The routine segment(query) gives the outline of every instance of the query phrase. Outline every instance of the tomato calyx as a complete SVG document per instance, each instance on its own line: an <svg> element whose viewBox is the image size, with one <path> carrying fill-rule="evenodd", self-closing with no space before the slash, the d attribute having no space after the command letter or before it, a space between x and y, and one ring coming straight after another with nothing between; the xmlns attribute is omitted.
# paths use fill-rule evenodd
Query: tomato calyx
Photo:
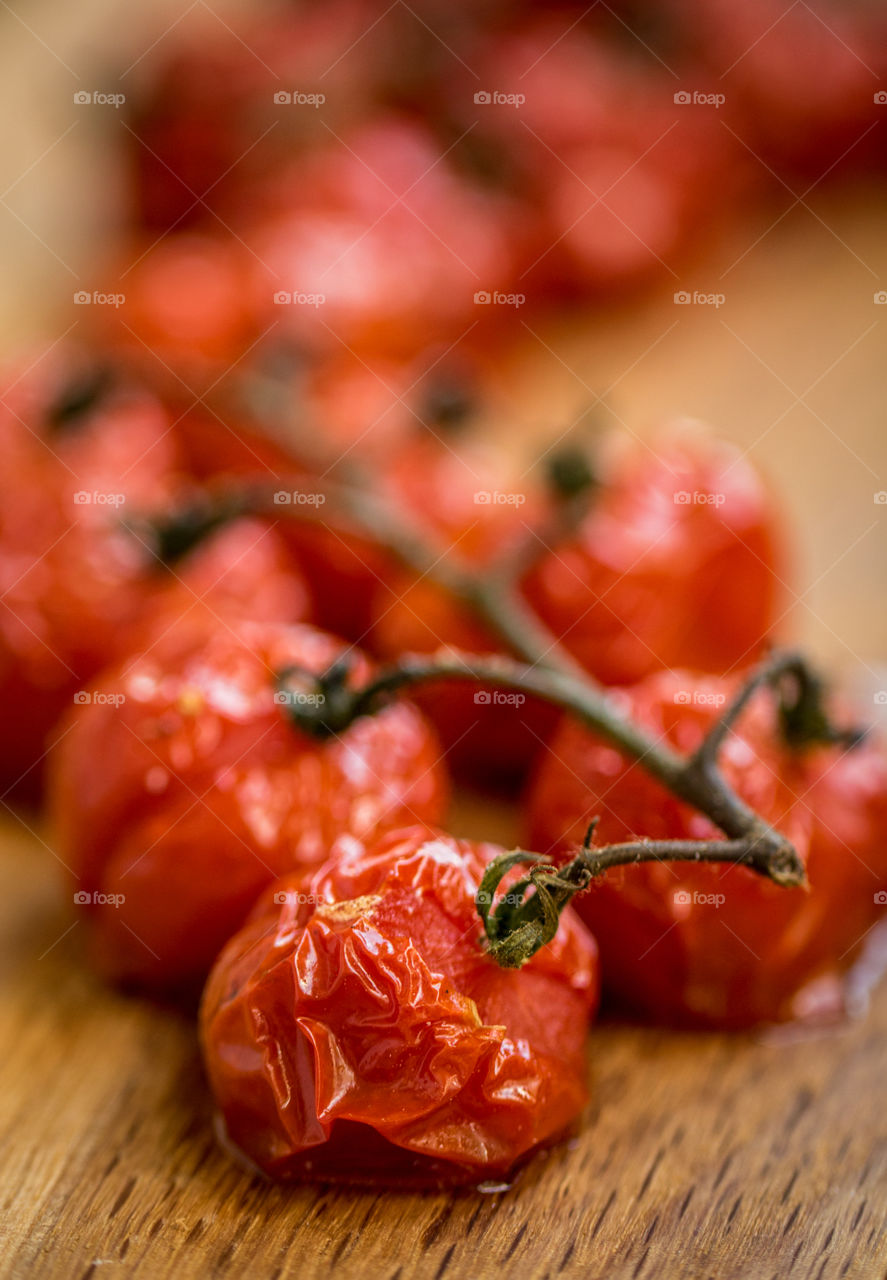
<svg viewBox="0 0 887 1280"><path fill-rule="evenodd" d="M353 667L352 655L346 650L325 671L318 673L302 666L290 665L277 673L275 699L282 707L290 723L298 730L318 739L324 739L344 732L359 715L366 714L374 709L375 697L362 701L350 684Z"/></svg>

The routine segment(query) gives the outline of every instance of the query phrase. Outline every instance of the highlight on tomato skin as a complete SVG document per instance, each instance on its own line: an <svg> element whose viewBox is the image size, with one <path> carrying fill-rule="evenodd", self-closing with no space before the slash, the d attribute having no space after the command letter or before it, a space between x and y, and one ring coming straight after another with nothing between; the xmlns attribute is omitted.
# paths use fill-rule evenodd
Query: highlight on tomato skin
<svg viewBox="0 0 887 1280"><path fill-rule="evenodd" d="M526 597L552 632L589 673L608 686L632 683L661 667L687 667L718 674L754 660L773 633L782 612L786 553L783 521L764 481L736 448L712 437L699 423L680 421L664 425L648 441L616 440L601 485L591 496L589 512L576 531L539 560L523 582Z"/></svg>
<svg viewBox="0 0 887 1280"><path fill-rule="evenodd" d="M200 1014L201 1044L209 1083L229 1142L255 1166L275 1178L428 1185L506 1177L530 1152L561 1137L577 1121L587 1100L585 1041L597 1004L597 953L594 941L568 908L553 943L537 953L521 971L501 969L482 948L474 897L486 864L502 851L496 846L462 840L416 825L367 845L349 838L337 842L323 867L286 876L267 888L244 927L227 943L208 979Z"/></svg>
<svg viewBox="0 0 887 1280"><path fill-rule="evenodd" d="M604 986L620 1004L651 1020L679 1026L737 1029L757 1024L838 1016L846 1010L844 980L870 929L884 911L887 859L883 838L887 813L887 756L879 741L867 739L854 748L815 745L794 751L782 742L772 695L758 694L725 744L720 757L726 779L742 799L792 841L806 865L809 889L782 889L744 867L652 862L611 870L576 900L576 908L600 944ZM599 815L596 844L640 838L717 838L716 828L604 742L565 718L539 765L526 802L529 847L560 858L580 843L590 820ZM681 752L692 752L722 711L737 683L688 672L662 672L614 695L640 724Z"/></svg>
<svg viewBox="0 0 887 1280"><path fill-rule="evenodd" d="M308 626L233 622L192 631L173 628L145 651L106 671L64 721L50 759L49 808L60 856L72 870L88 922L96 964L111 979L146 990L190 993L203 979L216 953L246 914L262 887L288 870L322 862L332 841L344 831L366 838L411 821L439 822L444 816L449 790L439 742L418 709L401 700L360 718L340 734L318 739L296 726L275 675L294 665L320 674L347 650L344 642ZM371 668L360 652L352 651L352 680L364 680Z"/></svg>

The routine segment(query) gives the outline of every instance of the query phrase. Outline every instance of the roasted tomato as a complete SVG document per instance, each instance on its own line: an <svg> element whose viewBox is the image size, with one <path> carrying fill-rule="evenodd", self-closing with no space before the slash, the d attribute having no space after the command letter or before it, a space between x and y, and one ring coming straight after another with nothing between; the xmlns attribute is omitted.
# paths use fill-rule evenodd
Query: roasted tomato
<svg viewBox="0 0 887 1280"><path fill-rule="evenodd" d="M121 373L69 354L56 363L39 364L8 391L1 425L8 465L0 481L0 573L4 589L0 631L0 681L10 728L2 753L2 774L8 785L20 779L19 794L32 799L39 792L40 762L52 723L102 667L171 630L241 618L284 622L309 621L311 610L306 587L283 540L264 521L239 517L220 527L192 528L179 501L187 496L187 510L202 509L184 475L167 414L150 394L126 382ZM153 531L165 528L168 538L179 525L166 555L154 540Z"/></svg>
<svg viewBox="0 0 887 1280"><path fill-rule="evenodd" d="M741 798L792 840L805 863L810 889L783 889L741 866L653 862L612 870L575 901L579 913L594 931L601 949L604 984L619 1000L652 1019L680 1025L730 1028L832 1014L842 1006L842 978L883 906L887 866L883 838L887 809L887 762L878 744L866 742L852 749L818 746L793 751L782 742L772 695L760 693L722 749L721 763L726 777ZM652 781L642 767L566 720L541 764L529 797L529 839L541 852L565 853L581 842L590 818L600 816L594 842L618 842L641 837L711 839L719 834L709 821ZM651 735L688 754L697 747L732 691L730 683L680 672L663 672L618 695L624 707Z"/></svg>
<svg viewBox="0 0 887 1280"><path fill-rule="evenodd" d="M415 356L434 341L457 341L473 324L492 325L506 308L488 306L492 290L507 292L515 277L514 241L518 222L515 210L502 198L471 183L442 156L447 147L419 124L404 119L382 117L302 159L291 171L291 188L279 194L280 211L243 231L257 258L254 298L256 310L298 340L325 340L329 350L349 349L370 358Z"/></svg>
<svg viewBox="0 0 887 1280"><path fill-rule="evenodd" d="M427 431L417 434L396 453L384 475L385 494L405 513L431 545L482 575L499 558L532 538L532 529L542 521L548 505L538 483L519 477L506 458L475 440L462 440ZM556 716L547 705L523 695L461 682L440 682L417 689L414 696L438 728L453 770L469 781L508 785L521 775L556 723ZM436 584L403 568L394 570L376 587L371 641L374 652L392 662L403 652L430 653L440 649L457 649L480 655L501 651L501 646L468 608Z"/></svg>
<svg viewBox="0 0 887 1280"><path fill-rule="evenodd" d="M7 728L0 751L0 772L4 788L15 785L22 794L32 795L39 789L38 768L46 732L77 689L102 665L121 628L130 623L144 570L144 548L123 530L124 513L168 503L181 480L167 415L153 397L136 388L115 383L113 375L77 355L48 356L8 375L0 404L0 437L4 458L0 487L0 686Z"/></svg>
<svg viewBox="0 0 887 1280"><path fill-rule="evenodd" d="M759 476L733 447L712 440L687 425L663 431L648 444L627 444L594 497L590 512L576 534L540 560L525 582L526 597L556 637L592 675L607 685L629 683L660 667L685 666L720 674L753 660L778 620L784 555L783 540L773 504Z"/></svg>
<svg viewBox="0 0 887 1280"><path fill-rule="evenodd" d="M502 969L482 950L474 897L486 863L502 850L415 827L387 835L367 849L352 840L340 842L329 862L313 875L295 874L272 885L216 962L205 991L201 1013L201 1037L207 1073L229 1139L253 1163L274 1177L411 1184L502 1179L532 1150L559 1137L575 1123L586 1100L585 1041L598 996L595 943L568 909L554 940L519 971Z"/></svg>
<svg viewBox="0 0 887 1280"><path fill-rule="evenodd" d="M53 757L50 796L60 855L71 868L91 920L99 965L109 976L146 987L186 987L201 980L219 947L241 922L258 892L278 874L323 860L335 836L346 830L362 838L414 821L440 821L446 802L447 787L437 740L419 712L405 701L359 719L341 735L313 737L292 723L286 694L278 691L275 675L292 666L322 673L343 653L343 643L310 627L267 624L217 627L183 639L180 631L159 639L146 654L105 673L63 723ZM354 680L367 675L367 660L354 653Z"/></svg>

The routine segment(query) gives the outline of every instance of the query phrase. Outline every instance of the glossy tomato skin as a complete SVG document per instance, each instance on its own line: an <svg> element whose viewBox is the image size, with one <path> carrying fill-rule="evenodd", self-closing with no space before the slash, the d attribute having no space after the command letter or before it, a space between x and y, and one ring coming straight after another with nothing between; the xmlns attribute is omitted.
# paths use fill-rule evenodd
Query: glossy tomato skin
<svg viewBox="0 0 887 1280"><path fill-rule="evenodd" d="M761 479L735 449L705 436L694 423L664 428L651 442L626 444L614 461L577 533L540 560L524 581L525 594L543 621L573 656L604 685L633 683L657 668L686 666L719 674L753 661L772 632L781 611L785 550L781 526L773 503Z"/></svg>
<svg viewBox="0 0 887 1280"><path fill-rule="evenodd" d="M781 744L770 695L759 695L725 745L721 758L725 775L740 797L792 840L806 866L810 889L782 889L742 867L651 862L611 871L576 901L577 909L599 941L605 986L620 1002L650 1018L679 1026L732 1028L833 1014L843 1006L842 978L883 907L876 901L887 871L882 835L887 809L887 762L879 744L867 742L852 750L818 746L796 753ZM575 725L564 721L538 771L528 799L529 846L562 855L578 846L592 817L600 816L595 842L615 842L638 838L715 838L713 825L647 777L640 767ZM685 753L694 750L732 692L730 683L688 673L662 672L618 694L622 705L649 733Z"/></svg>
<svg viewBox="0 0 887 1280"><path fill-rule="evenodd" d="M372 846L341 840L329 861L313 874L297 873L278 881L262 896L246 926L226 945L209 978L201 1008L201 1041L210 1084L230 1141L254 1164L273 1177L417 1185L502 1178L533 1149L557 1138L577 1121L586 1100L585 1039L598 999L595 943L568 909L554 941L519 971L500 969L481 948L474 897L485 865L501 849L462 841L421 826L390 833Z"/></svg>
<svg viewBox="0 0 887 1280"><path fill-rule="evenodd" d="M244 623L161 637L144 655L106 672L66 722L52 761L50 803L61 855L74 872L78 891L91 896L87 905L99 966L111 977L149 989L187 988L201 981L216 952L267 882L296 866L318 863L340 831L367 837L412 820L440 821L446 802L447 786L437 741L421 715L409 703L396 703L357 721L340 735L317 740L294 726L276 692L275 674L294 664L321 673L345 648L342 642L309 627ZM355 680L369 671L365 659L355 653ZM121 904L104 898L124 894Z"/></svg>

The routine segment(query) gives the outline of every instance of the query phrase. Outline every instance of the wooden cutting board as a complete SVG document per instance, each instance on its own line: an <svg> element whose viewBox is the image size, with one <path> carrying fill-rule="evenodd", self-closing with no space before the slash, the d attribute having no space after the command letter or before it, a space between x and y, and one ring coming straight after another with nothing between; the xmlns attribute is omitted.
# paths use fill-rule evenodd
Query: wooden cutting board
<svg viewBox="0 0 887 1280"><path fill-rule="evenodd" d="M82 963L83 933L40 821L7 813L0 822L0 1274L22 1278L311 1277L464 1280L475 1277L715 1277L722 1280L885 1276L887 1262L887 985L881 985L865 1018L816 1038L689 1036L611 1025L596 1029L589 1048L593 1100L579 1138L533 1163L510 1191L500 1194L397 1194L270 1186L241 1173L216 1147L191 1024L182 1016L121 997L101 987ZM525 314L489 428L525 457L546 447L588 406L637 432L677 412L707 419L769 471L797 537L791 621L813 651L871 693L886 686L887 620L884 573L887 509L872 500L887 484L885 341L887 314L872 298L887 282L885 188L869 187L835 196L815 190L802 204L761 213L650 299L556 322ZM85 162L97 174L101 157L83 131L65 134L71 110L60 106L58 54L79 67L84 48L83 12L112 13L106 1L70 8L53 0L24 22L0 14L8 70L2 126L8 207L0 210L0 239L10 264L0 311L0 335L7 344L30 332L58 336L71 322L70 289L98 284L85 245L103 223L102 184L90 195L73 180ZM451 824L460 833L514 840L515 814L478 802L462 801ZM724 293L723 307L674 305L677 290Z"/></svg>

